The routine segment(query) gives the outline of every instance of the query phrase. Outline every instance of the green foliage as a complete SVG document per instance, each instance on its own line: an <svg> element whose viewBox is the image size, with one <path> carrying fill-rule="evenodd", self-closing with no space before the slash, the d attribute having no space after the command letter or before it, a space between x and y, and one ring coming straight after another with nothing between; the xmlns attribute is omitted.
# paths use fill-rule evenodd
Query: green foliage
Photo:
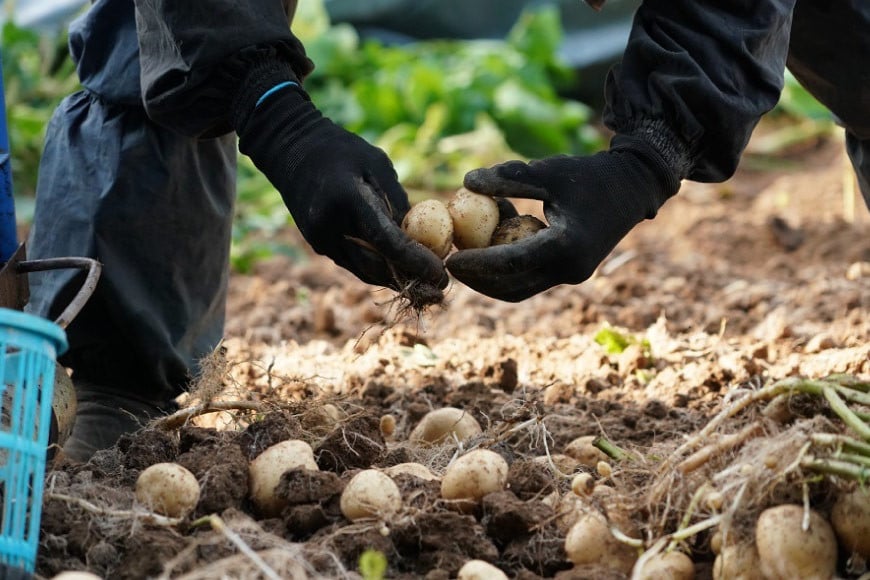
<svg viewBox="0 0 870 580"><path fill-rule="evenodd" d="M648 355L650 350L650 342L646 339L639 340L631 335L622 333L611 327L607 326L598 331L594 338L595 342L602 346L608 354L619 354L625 351L630 345L639 344L642 348L644 353Z"/></svg>
<svg viewBox="0 0 870 580"><path fill-rule="evenodd" d="M775 114L784 114L796 119L811 119L821 122L832 123L832 116L829 110L817 100L805 89L799 83L791 73L786 70L784 87L779 101L774 111Z"/></svg>
<svg viewBox="0 0 870 580"><path fill-rule="evenodd" d="M383 580L386 573L388 564L386 556L382 552L371 549L367 549L360 555L358 565L359 571L364 580Z"/></svg>
<svg viewBox="0 0 870 580"><path fill-rule="evenodd" d="M67 56L66 37L43 36L17 27L10 22L2 27L2 56L4 91L10 145L12 152L12 174L16 196L32 197L35 192L38 165L49 120L55 108L62 98L76 90L79 85L73 64Z"/></svg>
<svg viewBox="0 0 870 580"><path fill-rule="evenodd" d="M403 46L385 46L373 41L361 42L353 29L342 25L330 26L315 2L299 15L299 33L317 67L306 83L307 90L326 115L384 148L394 161L401 181L407 186L431 189L451 189L457 187L466 171L512 158L545 156L560 153L586 153L601 147L601 138L589 124L590 110L579 102L563 99L557 93L558 88L572 81L574 73L556 55L563 34L558 11L552 7L524 13L505 41L425 41Z"/></svg>

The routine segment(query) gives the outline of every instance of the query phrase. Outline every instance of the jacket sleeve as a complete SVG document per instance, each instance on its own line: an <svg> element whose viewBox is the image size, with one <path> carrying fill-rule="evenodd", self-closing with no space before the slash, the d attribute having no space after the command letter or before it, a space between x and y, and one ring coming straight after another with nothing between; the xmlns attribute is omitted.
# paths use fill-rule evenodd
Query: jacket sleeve
<svg viewBox="0 0 870 580"><path fill-rule="evenodd" d="M753 130L760 118L777 103L782 89L794 0L646 0L637 11L623 61L609 73L606 86L607 105L604 121L615 132L640 136L652 141L682 177L698 181L723 181L732 175Z"/></svg>
<svg viewBox="0 0 870 580"><path fill-rule="evenodd" d="M266 48L288 62L296 76L301 79L311 72L313 64L306 56L303 44L290 32L288 8L296 2L274 0L135 0L137 29L140 57L142 98L149 117L156 122L192 137L212 137L230 132L232 128L229 119L234 92L243 77L246 58L256 58L256 47Z"/></svg>

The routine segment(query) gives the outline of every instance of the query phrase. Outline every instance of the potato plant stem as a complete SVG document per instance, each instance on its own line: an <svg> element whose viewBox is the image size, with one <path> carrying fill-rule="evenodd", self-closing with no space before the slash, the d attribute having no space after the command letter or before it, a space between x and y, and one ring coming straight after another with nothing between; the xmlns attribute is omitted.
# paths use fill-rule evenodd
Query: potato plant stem
<svg viewBox="0 0 870 580"><path fill-rule="evenodd" d="M609 440L604 437L599 436L593 440L592 445L602 451L612 459L618 462L633 459L633 456Z"/></svg>
<svg viewBox="0 0 870 580"><path fill-rule="evenodd" d="M870 468L839 460L827 458L818 458L810 456L804 459L801 463L801 467L814 471L830 475L836 475L848 479L855 480L861 482L866 482L870 473Z"/></svg>
<svg viewBox="0 0 870 580"><path fill-rule="evenodd" d="M870 443L863 442L844 435L824 433L811 434L810 439L814 444L822 446L837 446L847 451L865 456L870 457Z"/></svg>

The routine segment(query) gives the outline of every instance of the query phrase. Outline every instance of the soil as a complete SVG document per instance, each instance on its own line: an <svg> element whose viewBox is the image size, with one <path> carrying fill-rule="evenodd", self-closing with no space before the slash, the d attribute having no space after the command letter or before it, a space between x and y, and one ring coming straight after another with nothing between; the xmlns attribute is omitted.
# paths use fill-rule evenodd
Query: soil
<svg viewBox="0 0 870 580"><path fill-rule="evenodd" d="M850 177L840 135L808 143L772 159L747 155L734 179L719 185L688 183L654 220L638 225L585 284L559 287L518 304L497 302L452 282L444 304L416 317L403 310L391 291L369 287L318 255L292 261L279 256L258 265L252 274L231 277L226 338L184 405L256 403L259 409L202 414L182 426L163 424L126 438L83 466L59 458L48 475L37 573L48 578L64 570L89 570L105 578L252 578L357 577L385 555L386 578L453 578L470 558L492 562L512 578L628 578L639 552L661 550L660 539L698 522L701 528L672 545L693 558L696 578L711 578L714 555L710 540L716 528L735 541L750 541L756 514L774 503L805 502L826 516L836 493L852 485L846 477L817 476L800 455L811 433L851 433L821 396L794 394L775 414L765 398L737 412L735 403L779 381L829 378L845 385L870 380L870 217L858 193L853 217L842 187ZM343 487L358 470L418 461L439 478L454 458L471 448L487 448L501 455L510 466L505 486L464 511L441 497L439 481L406 474L394 476L405 505L398 514L352 522L342 515L339 500ZM203 489L196 511L178 522L152 517L135 503L134 484L141 469L161 461L176 461L195 474ZM276 489L287 505L279 518L262 517L248 499L247 462L271 445L290 438L310 443L320 470L291 469ZM575 567L567 558L563 541L577 515L591 510L605 516L612 527L639 541L633 549L610 538L611 556ZM426 412L445 406L462 408L482 426L479 436L429 445L407 438ZM865 570L860 559L841 552L837 574L856 578ZM600 450L567 445L580 436L595 436ZM577 473L588 474L576 495L570 489ZM295 229L280 234L300 244ZM725 503L711 500L714 487Z"/></svg>

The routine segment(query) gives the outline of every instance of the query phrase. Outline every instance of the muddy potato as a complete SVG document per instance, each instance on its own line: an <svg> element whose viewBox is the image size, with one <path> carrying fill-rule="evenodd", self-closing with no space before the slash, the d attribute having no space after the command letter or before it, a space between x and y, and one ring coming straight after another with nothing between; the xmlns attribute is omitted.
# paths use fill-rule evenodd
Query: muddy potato
<svg viewBox="0 0 870 580"><path fill-rule="evenodd" d="M577 437L567 444L564 449L564 453L579 462L579 464L591 469L596 467L599 462L609 460L608 456L602 451L593 445L593 443L597 437L593 435Z"/></svg>
<svg viewBox="0 0 870 580"><path fill-rule="evenodd" d="M501 570L495 566L483 560L468 560L460 569L457 576L457 580L508 580L508 576Z"/></svg>
<svg viewBox="0 0 870 580"><path fill-rule="evenodd" d="M636 550L616 540L611 533L607 520L602 514L596 511L585 511L571 527L566 536L564 546L568 560L577 565L598 565L621 571L627 574L632 568L637 558Z"/></svg>
<svg viewBox="0 0 870 580"><path fill-rule="evenodd" d="M493 233L490 243L491 246L509 244L529 237L548 226L537 217L530 215L522 215L509 218L501 222Z"/></svg>
<svg viewBox="0 0 870 580"><path fill-rule="evenodd" d="M157 463L143 470L137 479L135 487L135 493L137 501L154 512L170 517L184 517L196 507L200 496L200 487L196 478L189 470L175 463Z"/></svg>
<svg viewBox="0 0 870 580"><path fill-rule="evenodd" d="M249 472L250 496L255 505L262 514L268 517L279 515L286 504L286 500L275 495L275 490L284 472L290 469L300 468L312 470L319 470L312 449L307 442L299 440L287 440L278 443L266 449L249 464Z"/></svg>
<svg viewBox="0 0 870 580"><path fill-rule="evenodd" d="M453 221L453 242L458 249L481 248L489 246L491 238L499 223L499 210L496 201L491 197L472 192L461 187L446 205Z"/></svg>
<svg viewBox="0 0 870 580"><path fill-rule="evenodd" d="M801 528L805 510L801 505L785 504L766 509L760 516L756 524L756 546L759 555L761 572L769 580L790 580L798 578L806 580L828 580L832 578L836 569L837 555L837 545L833 529L829 523L814 510L810 510L809 527L806 532Z"/></svg>
<svg viewBox="0 0 870 580"><path fill-rule="evenodd" d="M484 449L476 449L460 457L449 466L445 472L441 484L441 497L448 500L466 500L457 502L462 509L469 509L479 502L482 497L490 493L503 490L507 484L508 464L500 455L492 451Z"/></svg>
<svg viewBox="0 0 870 580"><path fill-rule="evenodd" d="M379 517L387 517L398 512L402 506L402 500L400 490L393 480L387 474L375 469L367 469L359 472L347 483L340 497L340 508L343 515L348 519L352 521L364 518Z"/></svg>
<svg viewBox="0 0 870 580"><path fill-rule="evenodd" d="M572 474L577 470L579 463L570 456L562 454L552 454L548 456L547 455L537 456L533 458L534 462L552 469L554 467L561 473L567 475Z"/></svg>
<svg viewBox="0 0 870 580"><path fill-rule="evenodd" d="M677 551L670 551L672 552L659 553L648 559L640 570L635 570L631 578L638 580L693 580L695 576L694 562L685 553Z"/></svg>
<svg viewBox="0 0 870 580"><path fill-rule="evenodd" d="M439 200L433 199L428 199L413 205L402 221L402 228L410 237L428 248L440 258L444 258L449 252L453 242L454 231L452 218L445 204Z"/></svg>
<svg viewBox="0 0 870 580"><path fill-rule="evenodd" d="M856 553L865 558L870 558L870 492L864 487L856 487L854 490L843 492L837 497L831 512L832 525L842 546L850 553Z"/></svg>
<svg viewBox="0 0 870 580"><path fill-rule="evenodd" d="M440 479L428 468L420 463L409 462L397 464L386 468L383 470L388 476L393 477L400 474L407 474L428 481L434 481Z"/></svg>
<svg viewBox="0 0 870 580"><path fill-rule="evenodd" d="M759 557L756 547L752 542L748 544L733 544L722 547L714 562L713 575L713 580L764 580L765 578L761 571Z"/></svg>
<svg viewBox="0 0 870 580"><path fill-rule="evenodd" d="M482 429L476 419L470 414L464 410L452 407L445 407L428 412L420 421L408 437L410 441L424 442L431 444L437 444L454 435L461 441L465 441L482 433Z"/></svg>

